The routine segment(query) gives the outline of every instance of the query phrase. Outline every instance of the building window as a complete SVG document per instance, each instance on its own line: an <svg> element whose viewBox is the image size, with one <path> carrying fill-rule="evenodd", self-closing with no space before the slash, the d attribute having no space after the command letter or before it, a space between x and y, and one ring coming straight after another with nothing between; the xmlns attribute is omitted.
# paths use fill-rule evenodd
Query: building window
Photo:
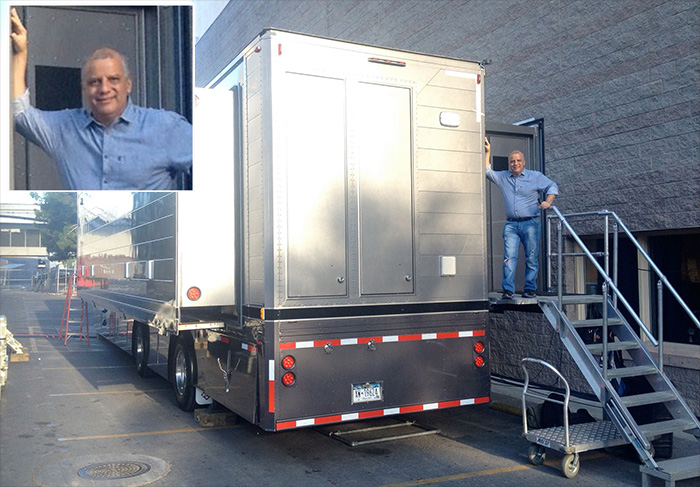
<svg viewBox="0 0 700 487"><path fill-rule="evenodd" d="M645 236L638 237L639 242L685 303L696 317L700 317L700 233ZM618 254L618 289L634 310L657 338L659 326L657 285L659 278L629 239L620 236ZM664 287L663 300L663 341L682 344L700 344L700 332L689 316L668 289ZM602 289L602 278L588 259L583 259L583 268L574 270L577 276L576 292L590 294L600 294ZM602 311L599 305L588 305L584 313L582 309L578 318L600 318ZM584 241L591 252L599 252L603 251L603 239L588 236ZM639 334L639 327L632 316L620 302L618 307L632 328ZM614 263L611 255L610 260L612 278ZM602 266L603 262L601 257L598 263ZM613 250L611 243L610 250L612 255Z"/></svg>
<svg viewBox="0 0 700 487"><path fill-rule="evenodd" d="M41 243L40 232L37 230L26 230L26 247L41 247Z"/></svg>
<svg viewBox="0 0 700 487"><path fill-rule="evenodd" d="M14 230L14 229L10 231L10 247L25 247L25 233L18 229Z"/></svg>
<svg viewBox="0 0 700 487"><path fill-rule="evenodd" d="M10 233L9 229L2 229L0 232L0 247L9 247L10 245Z"/></svg>
<svg viewBox="0 0 700 487"><path fill-rule="evenodd" d="M664 275L696 317L700 316L700 233L689 234L669 235L649 237L649 254ZM664 341L689 344L700 344L700 332L670 292L665 290L663 297L663 311ZM656 299L652 299L651 303L652 307L652 317L655 333L658 328L658 309ZM650 288L656 291L657 281L657 276L651 276Z"/></svg>

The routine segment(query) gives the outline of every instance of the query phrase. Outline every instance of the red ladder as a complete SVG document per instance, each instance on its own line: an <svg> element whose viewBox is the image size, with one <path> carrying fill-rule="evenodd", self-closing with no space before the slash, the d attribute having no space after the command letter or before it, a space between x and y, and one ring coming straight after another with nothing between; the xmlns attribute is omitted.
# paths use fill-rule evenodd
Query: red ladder
<svg viewBox="0 0 700 487"><path fill-rule="evenodd" d="M59 333L59 341L62 337L66 346L68 338L68 326L72 323L80 323L80 330L79 341L85 336L89 346L89 331L88 308L87 302L81 300L80 308L71 308L73 294L73 290L75 275L71 275L68 281L67 291L61 325ZM80 320L70 320L71 311L80 311ZM87 334L83 335L83 325L85 325L86 333Z"/></svg>

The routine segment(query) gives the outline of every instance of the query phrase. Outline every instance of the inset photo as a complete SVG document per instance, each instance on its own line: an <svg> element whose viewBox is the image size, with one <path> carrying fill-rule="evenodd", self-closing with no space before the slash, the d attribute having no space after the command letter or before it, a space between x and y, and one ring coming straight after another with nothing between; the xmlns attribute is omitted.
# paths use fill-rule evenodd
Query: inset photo
<svg viewBox="0 0 700 487"><path fill-rule="evenodd" d="M192 4L181 5L127 6L89 5L63 6L5 5L3 19L9 18L9 48L10 108L12 115L9 156L4 148L2 190L185 190L192 189L192 72Z"/></svg>

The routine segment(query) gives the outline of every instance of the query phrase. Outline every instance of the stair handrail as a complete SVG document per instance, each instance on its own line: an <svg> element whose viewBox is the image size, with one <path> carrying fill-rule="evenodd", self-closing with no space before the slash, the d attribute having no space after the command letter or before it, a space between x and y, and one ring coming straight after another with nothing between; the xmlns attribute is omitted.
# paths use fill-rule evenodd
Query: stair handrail
<svg viewBox="0 0 700 487"><path fill-rule="evenodd" d="M657 275L661 281L671 293L678 303L684 310L698 329L700 330L700 321L693 313L672 285L647 253L642 247L637 240L624 224L614 211L604 210L602 211L613 216L616 221L650 266Z"/></svg>
<svg viewBox="0 0 700 487"><path fill-rule="evenodd" d="M644 332L647 337L655 347L659 347L659 343L652 333L644 323L629 303L624 297L611 278L597 261L578 235L561 212L554 206L549 207L555 212L560 221L569 231L572 237L581 248L585 254L606 282L608 286L622 303L636 322ZM568 216L582 216L587 214L596 215L605 214L601 211L595 212L571 214ZM562 290L562 282L557 282L558 290ZM560 248L559 251L560 256L562 252ZM606 301L607 306L607 297L605 297ZM561 292L558 294L561 296ZM561 306L561 302L558 304Z"/></svg>
<svg viewBox="0 0 700 487"><path fill-rule="evenodd" d="M662 283L669 291L689 317L696 327L700 330L700 321L693 313L678 293L631 232L614 211L605 209L597 211L573 213L567 214L568 217L572 217L598 215L601 216L609 215L613 217L615 221L627 236L647 262L651 268L657 275ZM567 220L565 218L555 205L549 208L553 209L559 218L564 222ZM569 224L565 223L572 235L578 236ZM586 247L580 242L580 239L575 238L577 242L582 248ZM589 254L589 259L593 256ZM592 261L597 264L595 260Z"/></svg>

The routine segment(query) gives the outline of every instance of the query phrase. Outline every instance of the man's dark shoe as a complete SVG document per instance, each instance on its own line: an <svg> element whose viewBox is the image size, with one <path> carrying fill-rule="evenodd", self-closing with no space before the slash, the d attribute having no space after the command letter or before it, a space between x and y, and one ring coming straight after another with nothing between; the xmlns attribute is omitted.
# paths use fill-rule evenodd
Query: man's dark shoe
<svg viewBox="0 0 700 487"><path fill-rule="evenodd" d="M535 292L534 291L526 290L522 293L522 297L525 298L536 298L537 296Z"/></svg>
<svg viewBox="0 0 700 487"><path fill-rule="evenodd" d="M510 291L504 291L502 295L502 300L513 300L514 298L514 293Z"/></svg>

